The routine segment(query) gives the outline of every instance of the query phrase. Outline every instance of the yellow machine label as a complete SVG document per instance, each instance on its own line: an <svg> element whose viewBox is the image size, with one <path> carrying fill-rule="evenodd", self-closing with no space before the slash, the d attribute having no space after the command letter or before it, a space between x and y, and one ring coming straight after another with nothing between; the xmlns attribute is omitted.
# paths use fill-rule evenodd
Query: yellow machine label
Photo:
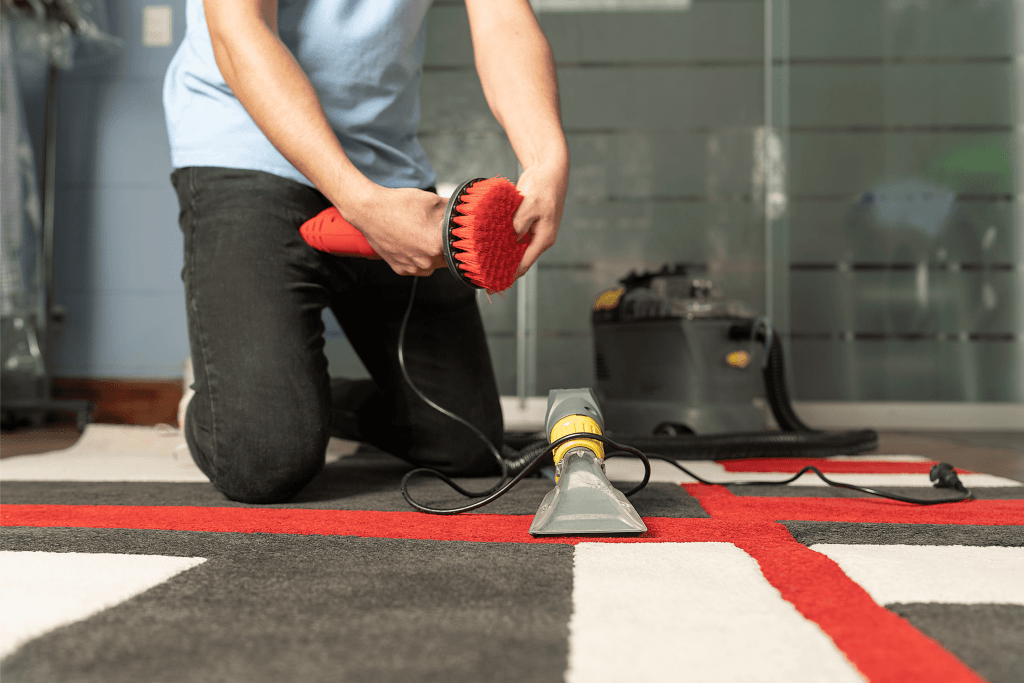
<svg viewBox="0 0 1024 683"><path fill-rule="evenodd" d="M552 429L549 438L549 443L568 435L578 433L603 434L596 420L588 416L582 415L569 415L558 421ZM590 449L600 458L604 457L603 443L594 439L576 438L561 445L554 451L554 461L556 466L568 450L577 447L585 447Z"/></svg>
<svg viewBox="0 0 1024 683"><path fill-rule="evenodd" d="M742 369L748 367L750 360L750 355L747 351L739 350L728 353L726 357L727 364L732 367Z"/></svg>
<svg viewBox="0 0 1024 683"><path fill-rule="evenodd" d="M618 289L606 291L599 295L594 304L594 310L598 311L603 310L608 310L616 308L625 290L623 287Z"/></svg>

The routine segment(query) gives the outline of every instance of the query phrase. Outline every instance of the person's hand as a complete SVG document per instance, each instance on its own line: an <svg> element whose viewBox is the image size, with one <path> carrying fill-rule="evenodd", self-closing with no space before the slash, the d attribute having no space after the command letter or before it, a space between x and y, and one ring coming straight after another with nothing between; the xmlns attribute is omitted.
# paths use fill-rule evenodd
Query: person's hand
<svg viewBox="0 0 1024 683"><path fill-rule="evenodd" d="M433 193L415 189L392 189L379 187L364 203L359 215L353 215L353 224L360 230L377 253L399 275L428 276L436 269L445 266L441 225L443 220L447 200Z"/></svg>
<svg viewBox="0 0 1024 683"><path fill-rule="evenodd" d="M545 164L525 169L517 183L517 189L525 197L513 219L513 223L516 233L521 236L532 234L531 241L520 263L516 276L520 277L527 272L541 254L555 243L563 211L568 177L568 163L553 161Z"/></svg>

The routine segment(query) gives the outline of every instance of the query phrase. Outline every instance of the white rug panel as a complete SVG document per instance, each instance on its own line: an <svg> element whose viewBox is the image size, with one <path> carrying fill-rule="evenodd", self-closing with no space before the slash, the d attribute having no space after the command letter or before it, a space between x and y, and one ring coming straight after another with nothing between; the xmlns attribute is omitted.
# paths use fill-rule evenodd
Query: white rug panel
<svg viewBox="0 0 1024 683"><path fill-rule="evenodd" d="M826 555L836 562L851 579L863 587L881 605L896 603L1015 604L1024 606L1024 547L929 546L925 545L866 545L814 544L811 549Z"/></svg>
<svg viewBox="0 0 1024 683"><path fill-rule="evenodd" d="M194 463L179 429L166 426L157 427L91 424L74 445L66 449L47 453L12 457L0 460L0 480L13 481L107 481L130 482L207 482L207 478ZM331 438L325 457L330 462L354 453L359 443Z"/></svg>
<svg viewBox="0 0 1024 683"><path fill-rule="evenodd" d="M573 598L574 612L570 622L570 652L566 683L594 683L632 681L659 683L736 681L774 683L826 681L833 683L858 683L864 680L817 625L807 620L767 582L754 559L730 543L611 544L582 542L575 549Z"/></svg>
<svg viewBox="0 0 1024 683"><path fill-rule="evenodd" d="M131 598L203 562L205 558L174 557L139 555L0 551L0 649L0 657L9 654L28 641L58 627L74 623Z"/></svg>

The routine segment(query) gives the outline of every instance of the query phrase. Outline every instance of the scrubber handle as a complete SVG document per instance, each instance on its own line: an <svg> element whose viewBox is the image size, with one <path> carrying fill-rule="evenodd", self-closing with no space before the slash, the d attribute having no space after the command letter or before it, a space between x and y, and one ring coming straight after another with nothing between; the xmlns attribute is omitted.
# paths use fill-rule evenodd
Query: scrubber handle
<svg viewBox="0 0 1024 683"><path fill-rule="evenodd" d="M300 234L309 245L318 250L340 255L351 256L359 256L371 258L380 258L360 231L343 218L337 208L330 207L304 223L299 230Z"/></svg>

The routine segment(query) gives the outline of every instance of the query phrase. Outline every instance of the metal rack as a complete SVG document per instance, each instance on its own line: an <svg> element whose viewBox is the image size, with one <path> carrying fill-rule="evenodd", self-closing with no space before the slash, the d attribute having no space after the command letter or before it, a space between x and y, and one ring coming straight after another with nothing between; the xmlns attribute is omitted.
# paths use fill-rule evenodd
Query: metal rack
<svg viewBox="0 0 1024 683"><path fill-rule="evenodd" d="M4 348L0 350L2 385L0 392L0 412L4 428L43 424L54 412L75 414L78 428L82 429L91 421L94 405L89 401L54 398L50 368L57 334L66 317L65 309L55 303L53 256L56 182L57 120L56 98L60 66L55 46L51 44L48 59L44 111L43 146L44 152L39 182L42 187L41 228L32 235L38 240L33 278L20 284L25 289L34 288L33 295L20 297L25 306L4 317L2 329ZM36 0L25 3L5 3L5 21L24 13L56 30L57 35L103 35L73 0ZM25 197L16 197L20 205Z"/></svg>

